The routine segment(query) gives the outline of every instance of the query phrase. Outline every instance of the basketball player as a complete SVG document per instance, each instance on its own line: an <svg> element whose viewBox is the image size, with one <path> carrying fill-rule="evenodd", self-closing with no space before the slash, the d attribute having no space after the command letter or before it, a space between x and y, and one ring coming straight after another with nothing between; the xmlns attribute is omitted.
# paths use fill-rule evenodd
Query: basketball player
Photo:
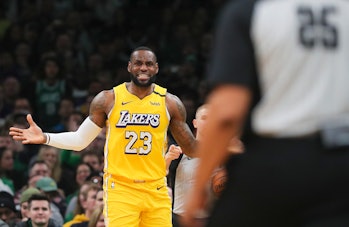
<svg viewBox="0 0 349 227"><path fill-rule="evenodd" d="M348 134L349 96L349 0L307 0L259 1L247 0L245 1L232 1L226 6L218 24L208 78L209 83L214 87L207 101L211 107L208 116L204 133L205 140L201 140L197 151L200 155L199 171L192 192L188 196L188 202L183 223L190 226L205 196L203 187L215 165L227 155L225 149L231 136L243 131L244 153L230 158L227 167L229 175L229 181L212 214L208 226L222 227L261 226L276 227L283 226L349 226L349 138Z"/></svg>
<svg viewBox="0 0 349 227"><path fill-rule="evenodd" d="M167 146L167 130L170 129L173 136L186 155L191 156L195 145L195 139L186 123L186 111L184 106L177 96L169 93L163 88L154 83L156 75L159 69L155 53L147 47L140 47L132 51L127 69L131 77L131 81L117 86L112 89L100 92L91 103L89 115L76 132L70 132L54 134L50 133L44 133L35 123L29 114L27 118L30 125L29 129L10 128L10 134L16 140L21 140L24 144L33 143L45 143L52 146L70 150L83 150L99 133L107 125L107 134L104 154L105 158L104 176L105 214L106 226L133 226L152 227L157 226L168 227L172 226L171 219L171 202L166 183L166 170L164 157Z"/></svg>

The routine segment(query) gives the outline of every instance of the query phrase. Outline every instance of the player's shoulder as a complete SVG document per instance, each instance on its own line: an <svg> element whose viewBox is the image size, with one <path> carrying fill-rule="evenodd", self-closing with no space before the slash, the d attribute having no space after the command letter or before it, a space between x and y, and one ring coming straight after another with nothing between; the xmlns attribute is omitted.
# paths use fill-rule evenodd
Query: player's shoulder
<svg viewBox="0 0 349 227"><path fill-rule="evenodd" d="M92 102L92 104L99 104L97 105L101 106L109 105L109 103L113 103L114 99L114 90L112 89L108 89L110 90L103 90L98 93L94 98Z"/></svg>
<svg viewBox="0 0 349 227"><path fill-rule="evenodd" d="M181 101L178 96L173 94L169 92L166 92L166 102L167 104L181 102Z"/></svg>
<svg viewBox="0 0 349 227"><path fill-rule="evenodd" d="M178 96L175 95L171 93L167 92L166 95L166 105L171 117L177 116L181 118L186 116L186 111L185 107L183 103Z"/></svg>
<svg viewBox="0 0 349 227"><path fill-rule="evenodd" d="M102 97L106 98L110 96L113 96L114 94L114 89L106 89L108 90L103 90L99 92L96 96L97 97L101 96Z"/></svg>

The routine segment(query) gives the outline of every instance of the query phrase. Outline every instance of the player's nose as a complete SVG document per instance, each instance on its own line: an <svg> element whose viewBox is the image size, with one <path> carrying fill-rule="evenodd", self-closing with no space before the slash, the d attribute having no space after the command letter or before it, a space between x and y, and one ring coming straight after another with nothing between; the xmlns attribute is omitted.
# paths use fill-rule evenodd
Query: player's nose
<svg viewBox="0 0 349 227"><path fill-rule="evenodd" d="M142 64L140 68L142 72L143 71L147 71L147 69L148 69L146 64Z"/></svg>

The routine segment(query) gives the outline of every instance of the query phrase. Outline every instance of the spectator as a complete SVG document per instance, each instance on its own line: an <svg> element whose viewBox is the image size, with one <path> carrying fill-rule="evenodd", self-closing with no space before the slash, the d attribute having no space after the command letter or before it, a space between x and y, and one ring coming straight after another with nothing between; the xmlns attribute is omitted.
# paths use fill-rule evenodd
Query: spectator
<svg viewBox="0 0 349 227"><path fill-rule="evenodd" d="M3 183L5 182L2 181L2 179L0 179L0 191L3 191L8 193L12 195L13 195L12 189L7 185Z"/></svg>
<svg viewBox="0 0 349 227"><path fill-rule="evenodd" d="M84 212L75 216L72 220L64 224L63 227L70 227L74 224L85 222L88 222L93 212L96 208L96 195L100 188L99 185L95 184L90 184L88 188L83 192L82 197L83 195L82 202L82 207L84 208Z"/></svg>
<svg viewBox="0 0 349 227"><path fill-rule="evenodd" d="M21 92L21 85L19 81L16 76L12 75L9 75L4 79L2 85L3 83L4 102L4 103L11 111L12 112L14 108L15 100L20 96Z"/></svg>
<svg viewBox="0 0 349 227"><path fill-rule="evenodd" d="M91 53L88 57L87 65L88 75L90 78L91 79L95 78L98 72L102 71L104 68L104 64L102 55L99 53L94 52L96 53Z"/></svg>
<svg viewBox="0 0 349 227"><path fill-rule="evenodd" d="M80 187L84 182L85 182L87 178L93 171L93 167L87 163L81 163L77 166L76 173L76 181Z"/></svg>
<svg viewBox="0 0 349 227"><path fill-rule="evenodd" d="M3 126L5 124L5 120L7 116L11 113L11 108L7 105L5 104L4 89L2 85L0 85L0 126Z"/></svg>
<svg viewBox="0 0 349 227"><path fill-rule="evenodd" d="M19 96L15 99L14 104L13 113L33 113L33 110L32 105L28 98Z"/></svg>
<svg viewBox="0 0 349 227"><path fill-rule="evenodd" d="M37 160L41 160L45 162L48 166L50 170L51 175L49 176L51 177L57 182L59 182L61 178L62 175L62 171L60 163L59 149L50 147L45 145L41 145L39 152L36 158Z"/></svg>
<svg viewBox="0 0 349 227"><path fill-rule="evenodd" d="M4 221L6 223L11 227L13 227L19 220L17 217L17 211L15 207L14 198L12 195L7 192L3 191L1 191L0 194L0 219Z"/></svg>
<svg viewBox="0 0 349 227"><path fill-rule="evenodd" d="M12 141L11 139L7 134L5 135L1 133L0 134L0 148L11 148L13 146L12 143L13 139Z"/></svg>
<svg viewBox="0 0 349 227"><path fill-rule="evenodd" d="M34 161L29 169L29 178L40 175L40 176L47 177L51 176L51 170L48 165L44 160L37 160L35 161Z"/></svg>
<svg viewBox="0 0 349 227"><path fill-rule="evenodd" d="M29 216L30 218L17 224L16 227L59 227L62 226L58 224L55 220L51 218L51 214L50 201L45 195L39 194L33 194L28 200Z"/></svg>
<svg viewBox="0 0 349 227"><path fill-rule="evenodd" d="M21 83L23 84L27 84L25 80L32 80L32 74L37 63L37 59L39 59L39 43L40 29L38 22L34 20L29 20L25 22L23 23L25 23L23 27L23 41L20 43L24 43L29 46L29 50L31 51L24 56L25 58L27 54L28 56L27 63L30 68L30 75L28 75L28 78L20 77Z"/></svg>
<svg viewBox="0 0 349 227"><path fill-rule="evenodd" d="M47 164L43 161L36 161L29 167L28 172L28 178L26 184L20 189L16 191L15 196L15 200L16 204L19 204L21 195L23 192L24 191L29 188L36 188L36 182L42 178L45 177L49 177L50 175L50 170Z"/></svg>
<svg viewBox="0 0 349 227"><path fill-rule="evenodd" d="M23 36L22 35L23 30L22 26L18 23L12 23L8 28L5 33L3 38L3 42L4 44L6 43L5 49L8 50L14 50L16 46L21 40Z"/></svg>
<svg viewBox="0 0 349 227"><path fill-rule="evenodd" d="M27 84L31 78L32 71L31 64L32 58L31 53L31 49L32 47L27 43L22 41L16 45L16 48L14 52L15 64L16 70L18 74L18 78L21 84Z"/></svg>
<svg viewBox="0 0 349 227"><path fill-rule="evenodd" d="M77 58L78 58L77 53L73 44L72 38L70 34L66 32L62 31L55 37L54 51L57 55L58 59L61 61L62 65L66 74L66 78L64 79L68 79L71 80L72 74L75 69L78 65Z"/></svg>
<svg viewBox="0 0 349 227"><path fill-rule="evenodd" d="M47 163L49 167L51 172L51 176L50 177L54 179L63 194L65 195L65 193L71 193L74 189L74 185L70 183L74 180L74 176L73 172L62 168L60 163L60 150L56 148L54 148L44 145L43 144L39 150L39 152L37 158L39 160L43 160Z"/></svg>
<svg viewBox="0 0 349 227"><path fill-rule="evenodd" d="M84 116L87 116L89 112L89 108L92 101L95 95L103 89L103 84L95 78L95 76L94 75L92 80L91 78L88 82L86 90L83 92L85 93L84 98L79 101L77 106L77 110L81 112ZM86 78L83 78L83 80L86 80Z"/></svg>
<svg viewBox="0 0 349 227"><path fill-rule="evenodd" d="M104 227L106 226L104 221L103 208L104 207L98 207L93 213L87 226L88 227ZM81 226L77 226L73 225L72 227L79 227Z"/></svg>
<svg viewBox="0 0 349 227"><path fill-rule="evenodd" d="M59 123L54 126L53 126L52 130L55 132L59 132L68 131L68 127L69 119L70 115L74 112L74 101L72 98L68 97L63 97L60 101L58 112L60 119Z"/></svg>
<svg viewBox="0 0 349 227"><path fill-rule="evenodd" d="M83 163L87 163L92 167L94 171L101 172L103 171L103 160L102 153L103 155L103 150L99 152L91 150L85 150L81 155L81 160ZM101 142L104 143L106 139L102 139L98 137L95 140L99 139L103 141Z"/></svg>
<svg viewBox="0 0 349 227"><path fill-rule="evenodd" d="M67 210L65 216L65 221L70 220L73 218L73 212L76 206L76 201L82 186L87 183L91 183L86 179L93 173L93 169L89 164L85 163L80 163L77 167L75 173L75 191L67 195L66 200L66 201L68 205ZM66 215L69 213L69 216Z"/></svg>
<svg viewBox="0 0 349 227"><path fill-rule="evenodd" d="M14 194L15 190L14 184L13 180L10 177L11 173L13 170L13 150L10 149L6 147L0 147L0 178L3 182L3 183L7 185L11 188L12 194Z"/></svg>
<svg viewBox="0 0 349 227"><path fill-rule="evenodd" d="M83 195L89 187L93 183L89 181L85 181L80 187L75 196L71 198L68 205L65 216L65 222L71 221L73 218L75 216L79 214L84 213L83 203L83 199L84 199Z"/></svg>
<svg viewBox="0 0 349 227"><path fill-rule="evenodd" d="M96 196L96 205L95 203L96 208L93 212L89 221L81 222L82 223L73 224L72 227L87 227L91 225L95 227L97 222L103 222L103 227L104 225L104 218L103 214L101 217L101 213L103 212L103 190L104 189L100 188ZM101 225L101 223L98 224Z"/></svg>
<svg viewBox="0 0 349 227"><path fill-rule="evenodd" d="M37 188L31 187L23 191L20 197L20 206L21 220L23 221L27 221L29 218L29 206L28 201L31 196L35 194L41 194L41 193Z"/></svg>
<svg viewBox="0 0 349 227"><path fill-rule="evenodd" d="M35 88L33 100L36 100L35 111L37 117L40 123L42 123L44 128L49 129L51 128L59 122L59 116L58 112L61 98L65 96L71 96L71 90L68 84L64 79L64 75L63 68L60 63L57 57L51 56L43 59L39 74L39 77L35 84Z"/></svg>
<svg viewBox="0 0 349 227"><path fill-rule="evenodd" d="M3 82L6 77L13 77L17 75L16 69L15 67L13 55L11 52L3 51L0 50L0 81Z"/></svg>
<svg viewBox="0 0 349 227"><path fill-rule="evenodd" d="M50 200L50 208L52 213L51 216L54 220L56 220L59 225L63 225L64 222L63 217L66 208L66 204L64 198L64 197L60 191L58 190L56 182L51 178L49 177L43 177L36 182L36 187L47 196Z"/></svg>
<svg viewBox="0 0 349 227"><path fill-rule="evenodd" d="M99 207L103 208L104 204L103 190L101 187L100 189L97 193L96 198L96 206Z"/></svg>
<svg viewBox="0 0 349 227"><path fill-rule="evenodd" d="M93 172L93 168L87 163L81 163L76 167L75 176L75 181L77 185L77 188L81 188L80 187L86 180L89 175Z"/></svg>
<svg viewBox="0 0 349 227"><path fill-rule="evenodd" d="M8 133L5 129L4 131L0 132L0 144L3 144L7 151L0 151L0 161L2 156L6 154L6 159L2 159L3 164L0 164L0 175L6 176L13 181L13 185L15 191L21 188L25 184L26 178L26 170L28 169L26 160L27 155L30 155L31 151L28 149L29 147L15 141L8 137ZM1 145L0 150L2 150Z"/></svg>

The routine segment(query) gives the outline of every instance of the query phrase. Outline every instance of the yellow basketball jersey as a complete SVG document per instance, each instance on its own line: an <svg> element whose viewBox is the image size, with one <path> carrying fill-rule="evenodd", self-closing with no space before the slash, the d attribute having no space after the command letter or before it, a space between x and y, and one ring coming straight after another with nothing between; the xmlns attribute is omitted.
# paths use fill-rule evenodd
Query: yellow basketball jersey
<svg viewBox="0 0 349 227"><path fill-rule="evenodd" d="M108 126L105 150L105 173L117 177L122 177L130 179L145 180L153 180L162 178L166 176L165 162L164 158L167 147L167 131L170 119L165 103L166 89L156 85L153 92L149 95L141 99L129 92L126 87L126 82L113 88L115 96L115 101L114 106L108 117Z"/></svg>

